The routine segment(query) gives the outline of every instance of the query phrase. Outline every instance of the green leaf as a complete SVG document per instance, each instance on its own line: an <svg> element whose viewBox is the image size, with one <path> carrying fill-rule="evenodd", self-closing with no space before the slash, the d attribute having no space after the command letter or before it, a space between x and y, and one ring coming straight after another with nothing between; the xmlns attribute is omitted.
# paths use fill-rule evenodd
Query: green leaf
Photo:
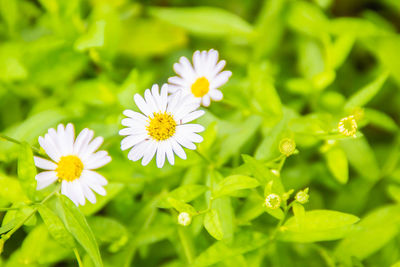
<svg viewBox="0 0 400 267"><path fill-rule="evenodd" d="M358 38L372 37L382 35L389 34L385 30L377 26L371 22L363 19L351 17L341 17L330 20L328 27L329 32L335 35L349 35Z"/></svg>
<svg viewBox="0 0 400 267"><path fill-rule="evenodd" d="M175 199L171 197L168 197L167 201L168 201L173 208L174 208L179 212L186 212L192 215L196 214L197 213L194 207L189 204L183 202L179 200Z"/></svg>
<svg viewBox="0 0 400 267"><path fill-rule="evenodd" d="M392 184L387 187L387 192L390 197L395 201L398 203L400 203L400 186L393 184Z"/></svg>
<svg viewBox="0 0 400 267"><path fill-rule="evenodd" d="M243 175L233 175L225 178L225 179L218 183L216 189L213 190L213 197L216 198L223 196L232 194L233 193L238 190L254 188L260 185L258 181L256 179Z"/></svg>
<svg viewBox="0 0 400 267"><path fill-rule="evenodd" d="M288 219L280 230L279 235L279 240L294 242L311 242L333 240L342 238L352 229L352 225L360 219L355 216L350 214L327 210L312 210L304 213L301 220L296 220L295 216Z"/></svg>
<svg viewBox="0 0 400 267"><path fill-rule="evenodd" d="M318 36L322 33L325 33L326 26L328 21L324 13L314 4L303 1L296 1L291 3L288 16L288 23L291 28L299 32L313 36Z"/></svg>
<svg viewBox="0 0 400 267"><path fill-rule="evenodd" d="M364 115L366 120L371 124L382 129L392 133L397 132L399 128L396 123L390 116L385 113L378 110L372 109L366 109L368 108L364 109Z"/></svg>
<svg viewBox="0 0 400 267"><path fill-rule="evenodd" d="M116 252L120 250L128 242L129 234L126 228L118 221L111 218L100 216L92 216L88 218L88 222L94 234L99 241L103 242L110 243L109 250L111 252Z"/></svg>
<svg viewBox="0 0 400 267"><path fill-rule="evenodd" d="M372 181L379 179L380 171L375 155L372 149L365 138L351 138L349 139L343 139L339 141L341 147L345 152L349 161L350 165L356 169L358 173L360 173L362 177Z"/></svg>
<svg viewBox="0 0 400 267"><path fill-rule="evenodd" d="M380 75L373 81L359 90L354 94L350 97L345 106L346 111L347 110L351 110L357 107L362 107L370 101L379 91L382 87L388 77L388 72L384 72Z"/></svg>
<svg viewBox="0 0 400 267"><path fill-rule="evenodd" d="M99 196L101 195L96 196L96 203L93 204L89 202L84 205L85 206L80 206L80 210L82 211L84 215L88 216L93 214L97 212L103 208L106 204L119 194L124 187L124 185L119 183L110 183L105 186L105 191L106 189L107 193L105 196Z"/></svg>
<svg viewBox="0 0 400 267"><path fill-rule="evenodd" d="M200 254L195 260L193 266L208 266L213 265L225 260L229 259L238 255L244 254L259 248L265 245L268 241L268 237L262 234L255 232L243 231L238 233L233 242L234 243L228 243L221 241L216 242Z"/></svg>
<svg viewBox="0 0 400 267"><path fill-rule="evenodd" d="M166 198L160 202L158 206L162 208L169 208L171 207L167 200L169 196L170 197L183 202L187 203L197 198L205 192L207 191L207 186L194 184L188 184L179 187L169 193L168 194Z"/></svg>
<svg viewBox="0 0 400 267"><path fill-rule="evenodd" d="M165 55L169 52L186 44L188 40L185 30L179 27L173 25L167 24L162 21L155 19L139 19L135 18L124 21L122 25L122 31L119 49L122 53L130 56L143 58L144 57Z"/></svg>
<svg viewBox="0 0 400 267"><path fill-rule="evenodd" d="M4 133L5 135L10 136L18 140L24 140L29 143L32 143L37 140L38 136L43 135L48 129L67 117L65 112L60 109L50 109L37 113L29 117L22 122L18 124L7 129ZM17 145L9 142L0 142L0 149L3 153L9 157L9 153L15 148L17 148Z"/></svg>
<svg viewBox="0 0 400 267"><path fill-rule="evenodd" d="M106 25L106 22L102 20L98 21L97 21L90 25L88 32L80 37L75 41L74 48L79 51L84 51L91 48L96 47L102 47L104 44L104 33Z"/></svg>
<svg viewBox="0 0 400 267"><path fill-rule="evenodd" d="M172 8L166 8L152 7L149 11L150 15L169 23L183 28L194 34L213 37L240 36L247 36L252 33L253 30L251 25L241 18L223 9L211 7Z"/></svg>
<svg viewBox="0 0 400 267"><path fill-rule="evenodd" d="M228 161L231 157L239 152L243 145L251 139L256 133L261 125L262 118L254 115L249 117L243 122L231 133L222 141L221 146L223 148L218 155L218 164L220 165Z"/></svg>
<svg viewBox="0 0 400 267"><path fill-rule="evenodd" d="M47 229L53 238L61 245L71 249L75 247L75 243L73 238L69 232L68 232L60 218L50 209L46 206L44 205L40 205L38 210L47 228Z"/></svg>
<svg viewBox="0 0 400 267"><path fill-rule="evenodd" d="M325 154L325 158L329 169L335 179L340 183L345 184L347 183L349 174L348 173L348 163L347 156L343 149L341 147L335 146L327 151Z"/></svg>
<svg viewBox="0 0 400 267"><path fill-rule="evenodd" d="M32 200L34 200L36 191L36 187L37 183L35 179L36 173L36 167L34 162L32 150L29 144L25 143L22 143L18 159L18 176L21 182L21 186L24 191L28 197Z"/></svg>
<svg viewBox="0 0 400 267"><path fill-rule="evenodd" d="M95 266L99 267L103 266L102 260L100 254L99 248L93 233L88 224L84 216L79 209L70 199L63 195L58 195L61 202L61 206L63 214L63 218L64 223L69 231L86 251L90 256Z"/></svg>
<svg viewBox="0 0 400 267"><path fill-rule="evenodd" d="M33 229L24 240L22 244L20 252L18 255L18 260L19 262L29 266L34 266L34 263L38 262L42 254L45 253L45 248L48 238L48 232L43 224L41 224Z"/></svg>
<svg viewBox="0 0 400 267"><path fill-rule="evenodd" d="M16 179L11 178L0 173L0 198L10 202L24 202L29 201L29 200L24 193L21 186L21 183Z"/></svg>
<svg viewBox="0 0 400 267"><path fill-rule="evenodd" d="M223 238L223 231L219 217L218 213L215 209L211 209L211 210L207 212L204 218L204 226L205 228L211 236L213 236L215 239L220 240Z"/></svg>
<svg viewBox="0 0 400 267"><path fill-rule="evenodd" d="M270 169L265 166L261 161L259 161L248 155L242 155L242 157L248 169L252 174L259 182L261 185L265 185L270 182L272 181L273 182L273 186L276 191L275 193L279 194L280 195L284 193L285 192L281 181L280 178L273 174Z"/></svg>
<svg viewBox="0 0 400 267"><path fill-rule="evenodd" d="M335 251L335 255L340 259L349 261L351 257L357 257L360 261L371 255L380 249L393 238L398 234L400 222L400 205L391 205L387 206L381 207L371 212L364 217L357 226L357 227L352 230L347 237L340 242Z"/></svg>

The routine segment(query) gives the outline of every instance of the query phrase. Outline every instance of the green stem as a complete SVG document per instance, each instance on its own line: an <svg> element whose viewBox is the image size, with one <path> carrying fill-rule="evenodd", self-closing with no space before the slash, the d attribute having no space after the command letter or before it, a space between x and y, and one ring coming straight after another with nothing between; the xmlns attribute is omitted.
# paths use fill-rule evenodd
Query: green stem
<svg viewBox="0 0 400 267"><path fill-rule="evenodd" d="M178 233L187 261L189 264L190 266L193 262L194 258L193 246L191 246L190 241L188 237L185 232L185 228L184 230L183 227L178 227Z"/></svg>
<svg viewBox="0 0 400 267"><path fill-rule="evenodd" d="M276 236L277 235L280 228L282 226L286 219L287 214L290 209L294 203L294 201L292 201L288 206L284 208L284 215L283 217L278 223L271 235L270 240L271 241L275 240Z"/></svg>
<svg viewBox="0 0 400 267"><path fill-rule="evenodd" d="M56 189L57 190L55 190L40 202L38 206L37 206L21 221L10 231L6 234L1 237L1 239L6 240L7 240L20 228L38 211L40 205L42 205L50 199L59 189L58 185Z"/></svg>
<svg viewBox="0 0 400 267"><path fill-rule="evenodd" d="M0 139L3 139L10 142L20 145L22 144L22 142L11 137L5 135L1 133L0 134ZM43 154L37 147L33 146L31 146L32 150L41 155L43 155Z"/></svg>
<svg viewBox="0 0 400 267"><path fill-rule="evenodd" d="M208 164L212 164L210 160L197 150L194 150L200 157L201 158Z"/></svg>
<svg viewBox="0 0 400 267"><path fill-rule="evenodd" d="M21 208L14 207L11 207L7 208L0 208L0 212L5 211L14 210L18 210Z"/></svg>
<svg viewBox="0 0 400 267"><path fill-rule="evenodd" d="M77 248L74 248L73 250L78 263L79 267L83 267L84 266L82 262L78 251Z"/></svg>

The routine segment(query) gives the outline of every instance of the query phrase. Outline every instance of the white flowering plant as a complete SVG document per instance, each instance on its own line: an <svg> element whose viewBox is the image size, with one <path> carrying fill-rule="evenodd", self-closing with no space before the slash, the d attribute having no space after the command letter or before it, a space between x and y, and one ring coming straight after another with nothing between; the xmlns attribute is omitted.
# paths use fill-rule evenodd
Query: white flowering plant
<svg viewBox="0 0 400 267"><path fill-rule="evenodd" d="M0 0L0 267L41 266L169 266L400 266L399 232L400 226L400 100L399 5L397 0L374 1L292 0L207 1L169 0L161 1L95 0Z"/></svg>

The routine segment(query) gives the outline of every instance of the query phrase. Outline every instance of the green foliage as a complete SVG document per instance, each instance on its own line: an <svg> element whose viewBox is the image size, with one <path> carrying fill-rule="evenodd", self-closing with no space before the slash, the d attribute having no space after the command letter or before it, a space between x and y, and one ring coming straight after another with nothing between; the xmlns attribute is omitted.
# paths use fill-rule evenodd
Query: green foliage
<svg viewBox="0 0 400 267"><path fill-rule="evenodd" d="M96 0L0 0L0 266L79 266L128 266L400 266L400 206L400 71L399 0L370 1L290 0L211 1L166 0L162 1ZM190 59L195 50L207 50L216 49L232 74L230 81L220 88L224 96L222 100L201 108L206 113L195 122L206 127L196 151L185 149L187 160L175 159L175 165L157 168L153 160L147 167L127 159L127 153L120 150L122 111L128 108L138 110L132 99L155 83L161 85L174 75L173 65L182 55ZM46 156L37 141L48 129L69 121L75 125L76 135L84 128L94 129L95 135L104 137L103 149L109 152L113 162L98 170L108 181L105 197L96 194L96 203L77 207L60 192L58 182L38 192L35 177L41 170L35 167L33 156ZM357 130L354 136L344 136L338 127L339 120L351 116L355 119ZM293 153L282 153L279 145L285 138L296 144ZM192 219L186 226L179 224L178 215L184 212ZM309 200L297 201L295 195L308 188ZM268 206L267 197L272 196L280 201L277 206Z"/></svg>

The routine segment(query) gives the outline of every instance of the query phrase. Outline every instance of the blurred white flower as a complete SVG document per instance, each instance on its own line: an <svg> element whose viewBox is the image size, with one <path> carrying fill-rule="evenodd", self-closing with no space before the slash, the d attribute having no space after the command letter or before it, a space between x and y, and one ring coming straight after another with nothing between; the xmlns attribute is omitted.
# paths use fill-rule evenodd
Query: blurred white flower
<svg viewBox="0 0 400 267"><path fill-rule="evenodd" d="M64 128L63 124L58 125L57 130L50 128L44 137L39 137L39 143L51 160L49 160L39 157L34 157L35 164L38 168L46 170L37 174L35 178L37 181L37 190L41 190L58 180L61 182L61 193L65 195L73 201L77 206L85 204L85 197L92 203L96 203L96 198L92 190L101 195L107 194L103 187L108 182L104 177L93 170L101 167L109 163L112 159L105 150L94 152L100 147L103 142L103 137L96 137L93 141L94 132L86 128L80 132L75 141L74 126L70 123Z"/></svg>
<svg viewBox="0 0 400 267"><path fill-rule="evenodd" d="M196 147L194 143L202 142L203 138L196 133L204 131L204 127L198 124L186 124L200 117L205 113L201 110L197 110L198 106L190 96L182 96L180 91L172 95L168 96L168 85L164 84L161 89L160 95L158 85L153 85L151 91L148 89L144 92L145 99L137 93L134 97L135 103L143 114L130 110L126 110L122 113L128 117L122 120L122 125L128 127L119 131L120 135L126 136L121 143L121 150L131 149L127 156L131 161L136 161L142 158L142 165L147 165L156 153L156 163L160 169L164 164L166 156L172 166L174 163L174 153L184 160L187 156L181 146L194 150Z"/></svg>
<svg viewBox="0 0 400 267"><path fill-rule="evenodd" d="M178 216L178 223L183 226L187 226L191 223L192 219L191 215L189 213L185 212L181 212Z"/></svg>
<svg viewBox="0 0 400 267"><path fill-rule="evenodd" d="M170 85L169 89L172 94L178 90L182 90L195 98L198 103L206 107L210 105L211 100L215 101L219 101L223 98L223 94L218 88L225 84L233 73L230 71L222 71L226 63L224 59L218 62L219 55L217 50L211 49L208 51L203 51L201 52L197 50L193 55L193 66L186 57L181 57L179 63L175 63L173 67L175 71L179 76L170 77L168 81Z"/></svg>

